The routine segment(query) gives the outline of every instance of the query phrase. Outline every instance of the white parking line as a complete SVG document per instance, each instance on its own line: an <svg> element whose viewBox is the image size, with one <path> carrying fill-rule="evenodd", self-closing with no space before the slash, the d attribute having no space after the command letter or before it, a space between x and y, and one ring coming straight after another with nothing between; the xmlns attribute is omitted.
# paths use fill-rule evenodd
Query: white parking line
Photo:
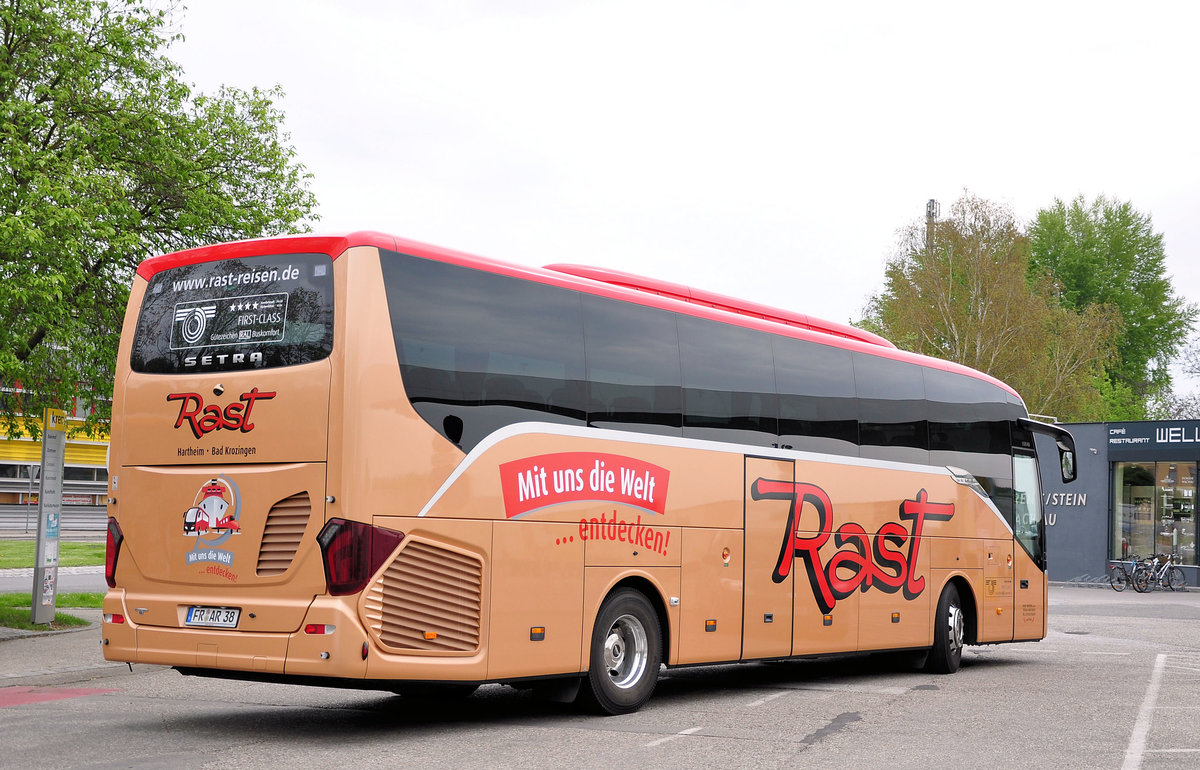
<svg viewBox="0 0 1200 770"><path fill-rule="evenodd" d="M1040 648L1031 648L1020 651L1029 653L1058 654L1069 654L1075 656L1082 656L1086 655L1099 656L1128 656L1133 653L1127 652L1083 651L1076 649L1061 649L1046 647ZM979 652L975 654L983 654Z"/></svg>
<svg viewBox="0 0 1200 770"><path fill-rule="evenodd" d="M763 705L786 694L786 691L779 691L766 696L755 701L751 702L746 705L747 708L751 708Z"/></svg>
<svg viewBox="0 0 1200 770"><path fill-rule="evenodd" d="M655 747L675 739L679 737L693 734L704 728L700 727L693 727L681 731L673 735L666 736L646 744L646 747Z"/></svg>
<svg viewBox="0 0 1200 770"><path fill-rule="evenodd" d="M1130 741L1128 745L1122 770L1139 770L1146 750L1146 742L1151 726L1155 707L1165 666L1166 654L1159 654L1156 658L1143 702L1139 710Z"/></svg>

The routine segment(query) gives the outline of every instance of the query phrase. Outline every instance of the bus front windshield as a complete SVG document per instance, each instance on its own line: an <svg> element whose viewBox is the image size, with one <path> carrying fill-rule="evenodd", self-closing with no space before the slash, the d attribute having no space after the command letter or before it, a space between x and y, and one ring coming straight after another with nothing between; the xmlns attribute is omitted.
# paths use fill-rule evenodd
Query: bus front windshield
<svg viewBox="0 0 1200 770"><path fill-rule="evenodd" d="M1036 457L1016 453L1013 457L1015 514L1013 523L1015 537L1038 565L1044 568L1044 530L1039 477Z"/></svg>

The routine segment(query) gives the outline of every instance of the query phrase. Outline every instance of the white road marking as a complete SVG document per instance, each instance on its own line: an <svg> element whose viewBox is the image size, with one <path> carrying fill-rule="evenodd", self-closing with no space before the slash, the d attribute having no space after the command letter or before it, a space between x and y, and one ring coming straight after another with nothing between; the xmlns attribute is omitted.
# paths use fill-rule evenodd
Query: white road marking
<svg viewBox="0 0 1200 770"><path fill-rule="evenodd" d="M1159 654L1156 658L1144 699L1139 710L1125 756L1122 770L1139 770L1146 750L1146 743L1153 720L1153 714L1156 704L1165 666L1166 654Z"/></svg>
<svg viewBox="0 0 1200 770"><path fill-rule="evenodd" d="M646 747L655 747L668 742L682 736L690 735L700 731L703 727L693 727L681 731L673 735L666 736L646 744Z"/></svg>
<svg viewBox="0 0 1200 770"><path fill-rule="evenodd" d="M753 702L746 704L747 708L757 707L765 704L786 694L786 692L781 691L773 693Z"/></svg>

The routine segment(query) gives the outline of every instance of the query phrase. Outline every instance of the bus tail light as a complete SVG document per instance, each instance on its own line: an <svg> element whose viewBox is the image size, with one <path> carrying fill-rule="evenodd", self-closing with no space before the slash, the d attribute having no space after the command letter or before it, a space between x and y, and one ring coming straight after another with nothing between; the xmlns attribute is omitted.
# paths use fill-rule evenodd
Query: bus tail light
<svg viewBox="0 0 1200 770"><path fill-rule="evenodd" d="M119 525L114 517L109 517L107 527L105 573L105 577L108 587L116 588L115 571L123 539L123 534Z"/></svg>
<svg viewBox="0 0 1200 770"><path fill-rule="evenodd" d="M318 536L329 594L335 596L356 594L364 588L372 575L378 570L403 539L403 533L358 522L335 518L328 522Z"/></svg>
<svg viewBox="0 0 1200 770"><path fill-rule="evenodd" d="M336 627L334 625L326 624L314 624L310 623L305 625L304 629L304 633L308 635L329 635L334 633Z"/></svg>

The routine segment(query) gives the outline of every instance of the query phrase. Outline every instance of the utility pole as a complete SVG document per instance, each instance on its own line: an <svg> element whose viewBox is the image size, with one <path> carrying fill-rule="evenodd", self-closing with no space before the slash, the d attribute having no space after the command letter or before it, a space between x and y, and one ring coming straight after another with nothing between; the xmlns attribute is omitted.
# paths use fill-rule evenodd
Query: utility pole
<svg viewBox="0 0 1200 770"><path fill-rule="evenodd" d="M927 257L932 254L934 235L934 229L937 218L940 216L940 205L936 199L929 199L926 206L926 235L925 248Z"/></svg>

